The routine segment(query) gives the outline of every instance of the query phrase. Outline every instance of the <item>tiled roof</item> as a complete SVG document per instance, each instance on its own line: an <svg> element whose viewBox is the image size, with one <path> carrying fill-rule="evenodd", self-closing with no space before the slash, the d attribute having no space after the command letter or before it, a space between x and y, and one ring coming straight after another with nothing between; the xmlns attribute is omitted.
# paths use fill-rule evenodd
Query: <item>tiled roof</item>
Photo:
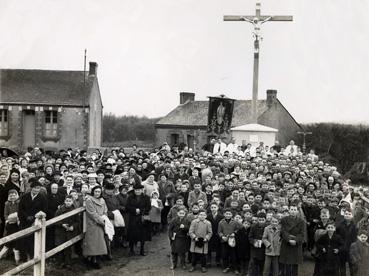
<svg viewBox="0 0 369 276"><path fill-rule="evenodd" d="M86 86L84 91L84 71L65 71L43 70L4 69L0 69L0 103L20 103L54 105L72 105L79 106L88 105L89 94L91 91L94 77L88 76L88 72L86 72Z"/></svg>
<svg viewBox="0 0 369 276"><path fill-rule="evenodd" d="M181 105L180 105L156 123L156 125L167 125L190 126L207 126L208 114L208 109L209 101L191 101ZM251 106L252 102L251 100L236 100L234 104L233 117L232 122L232 126L238 126L246 124L251 123L252 119L252 110ZM258 100L258 115L260 115L267 110L266 100Z"/></svg>

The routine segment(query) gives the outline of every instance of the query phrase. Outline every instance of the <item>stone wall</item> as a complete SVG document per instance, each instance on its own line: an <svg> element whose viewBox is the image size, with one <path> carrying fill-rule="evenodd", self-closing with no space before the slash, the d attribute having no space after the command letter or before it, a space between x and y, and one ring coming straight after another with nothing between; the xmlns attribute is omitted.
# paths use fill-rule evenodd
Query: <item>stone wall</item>
<svg viewBox="0 0 369 276"><path fill-rule="evenodd" d="M84 112L83 108L75 107L62 107L24 106L7 106L8 113L9 135L6 137L0 137L0 146L7 147L19 150L24 150L27 144L23 139L23 116L25 110L33 110L35 113L35 146L36 146L51 150L72 147L86 148L87 142L87 137L84 130L89 127L84 122L88 121L88 113ZM57 137L51 139L44 136L45 128L45 110L53 110L57 111L58 124Z"/></svg>

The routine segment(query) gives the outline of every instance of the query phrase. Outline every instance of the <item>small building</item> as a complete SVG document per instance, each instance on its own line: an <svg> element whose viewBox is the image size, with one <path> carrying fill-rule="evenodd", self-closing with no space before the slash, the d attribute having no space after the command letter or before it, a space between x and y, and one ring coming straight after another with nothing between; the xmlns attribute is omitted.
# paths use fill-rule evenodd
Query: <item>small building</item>
<svg viewBox="0 0 369 276"><path fill-rule="evenodd" d="M102 140L102 124L103 108L97 76L97 63L90 62L88 72L78 71L39 70L5 69L0 69L0 146L14 148L20 150L35 146L51 150L66 148L77 148L86 149L90 147L100 147Z"/></svg>
<svg viewBox="0 0 369 276"><path fill-rule="evenodd" d="M185 144L193 148L201 148L204 144L208 143L210 139L215 137L210 135L207 131L208 113L209 101L195 101L195 93L180 92L180 104L169 113L158 121L155 126L156 130L156 145L160 145L166 141L171 145L178 144L176 145ZM283 145L287 144L296 134L296 132L301 130L301 127L289 112L278 99L276 90L267 90L266 100L257 100L257 123L266 126L277 129L276 139ZM242 126L243 125L253 123L252 118L252 100L235 100L233 111L232 127ZM231 138L230 132L227 138Z"/></svg>
<svg viewBox="0 0 369 276"><path fill-rule="evenodd" d="M258 146L260 142L264 142L264 145L269 146L269 147L274 145L276 140L276 136L278 132L278 130L274 128L269 127L258 124L248 124L236 127L231 129L232 136L235 140L236 144L241 145L244 143L250 143L254 146Z"/></svg>

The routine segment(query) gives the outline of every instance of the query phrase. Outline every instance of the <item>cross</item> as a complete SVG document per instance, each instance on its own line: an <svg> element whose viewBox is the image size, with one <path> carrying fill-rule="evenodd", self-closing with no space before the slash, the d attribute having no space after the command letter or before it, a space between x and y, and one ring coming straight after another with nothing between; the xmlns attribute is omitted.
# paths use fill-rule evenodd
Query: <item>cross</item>
<svg viewBox="0 0 369 276"><path fill-rule="evenodd" d="M294 16L277 16L261 15L260 9L261 5L258 1L256 4L256 10L255 15L248 15L244 16L236 15L228 15L224 16L224 21L245 21L254 25L254 54L253 77L253 85L252 108L252 122L257 124L257 110L258 88L259 61L259 45L262 38L260 35L260 28L263 23L270 21L292 21Z"/></svg>

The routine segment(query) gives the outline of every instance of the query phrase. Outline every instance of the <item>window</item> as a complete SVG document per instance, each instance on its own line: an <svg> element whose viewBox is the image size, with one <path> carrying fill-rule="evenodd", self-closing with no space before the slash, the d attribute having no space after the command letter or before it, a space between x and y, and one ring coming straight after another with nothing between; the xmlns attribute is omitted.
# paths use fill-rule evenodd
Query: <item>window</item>
<svg viewBox="0 0 369 276"><path fill-rule="evenodd" d="M57 137L57 111L45 111L45 136L48 137L53 137L51 138Z"/></svg>
<svg viewBox="0 0 369 276"><path fill-rule="evenodd" d="M8 110L4 109L0 109L0 136L7 136L8 134Z"/></svg>

